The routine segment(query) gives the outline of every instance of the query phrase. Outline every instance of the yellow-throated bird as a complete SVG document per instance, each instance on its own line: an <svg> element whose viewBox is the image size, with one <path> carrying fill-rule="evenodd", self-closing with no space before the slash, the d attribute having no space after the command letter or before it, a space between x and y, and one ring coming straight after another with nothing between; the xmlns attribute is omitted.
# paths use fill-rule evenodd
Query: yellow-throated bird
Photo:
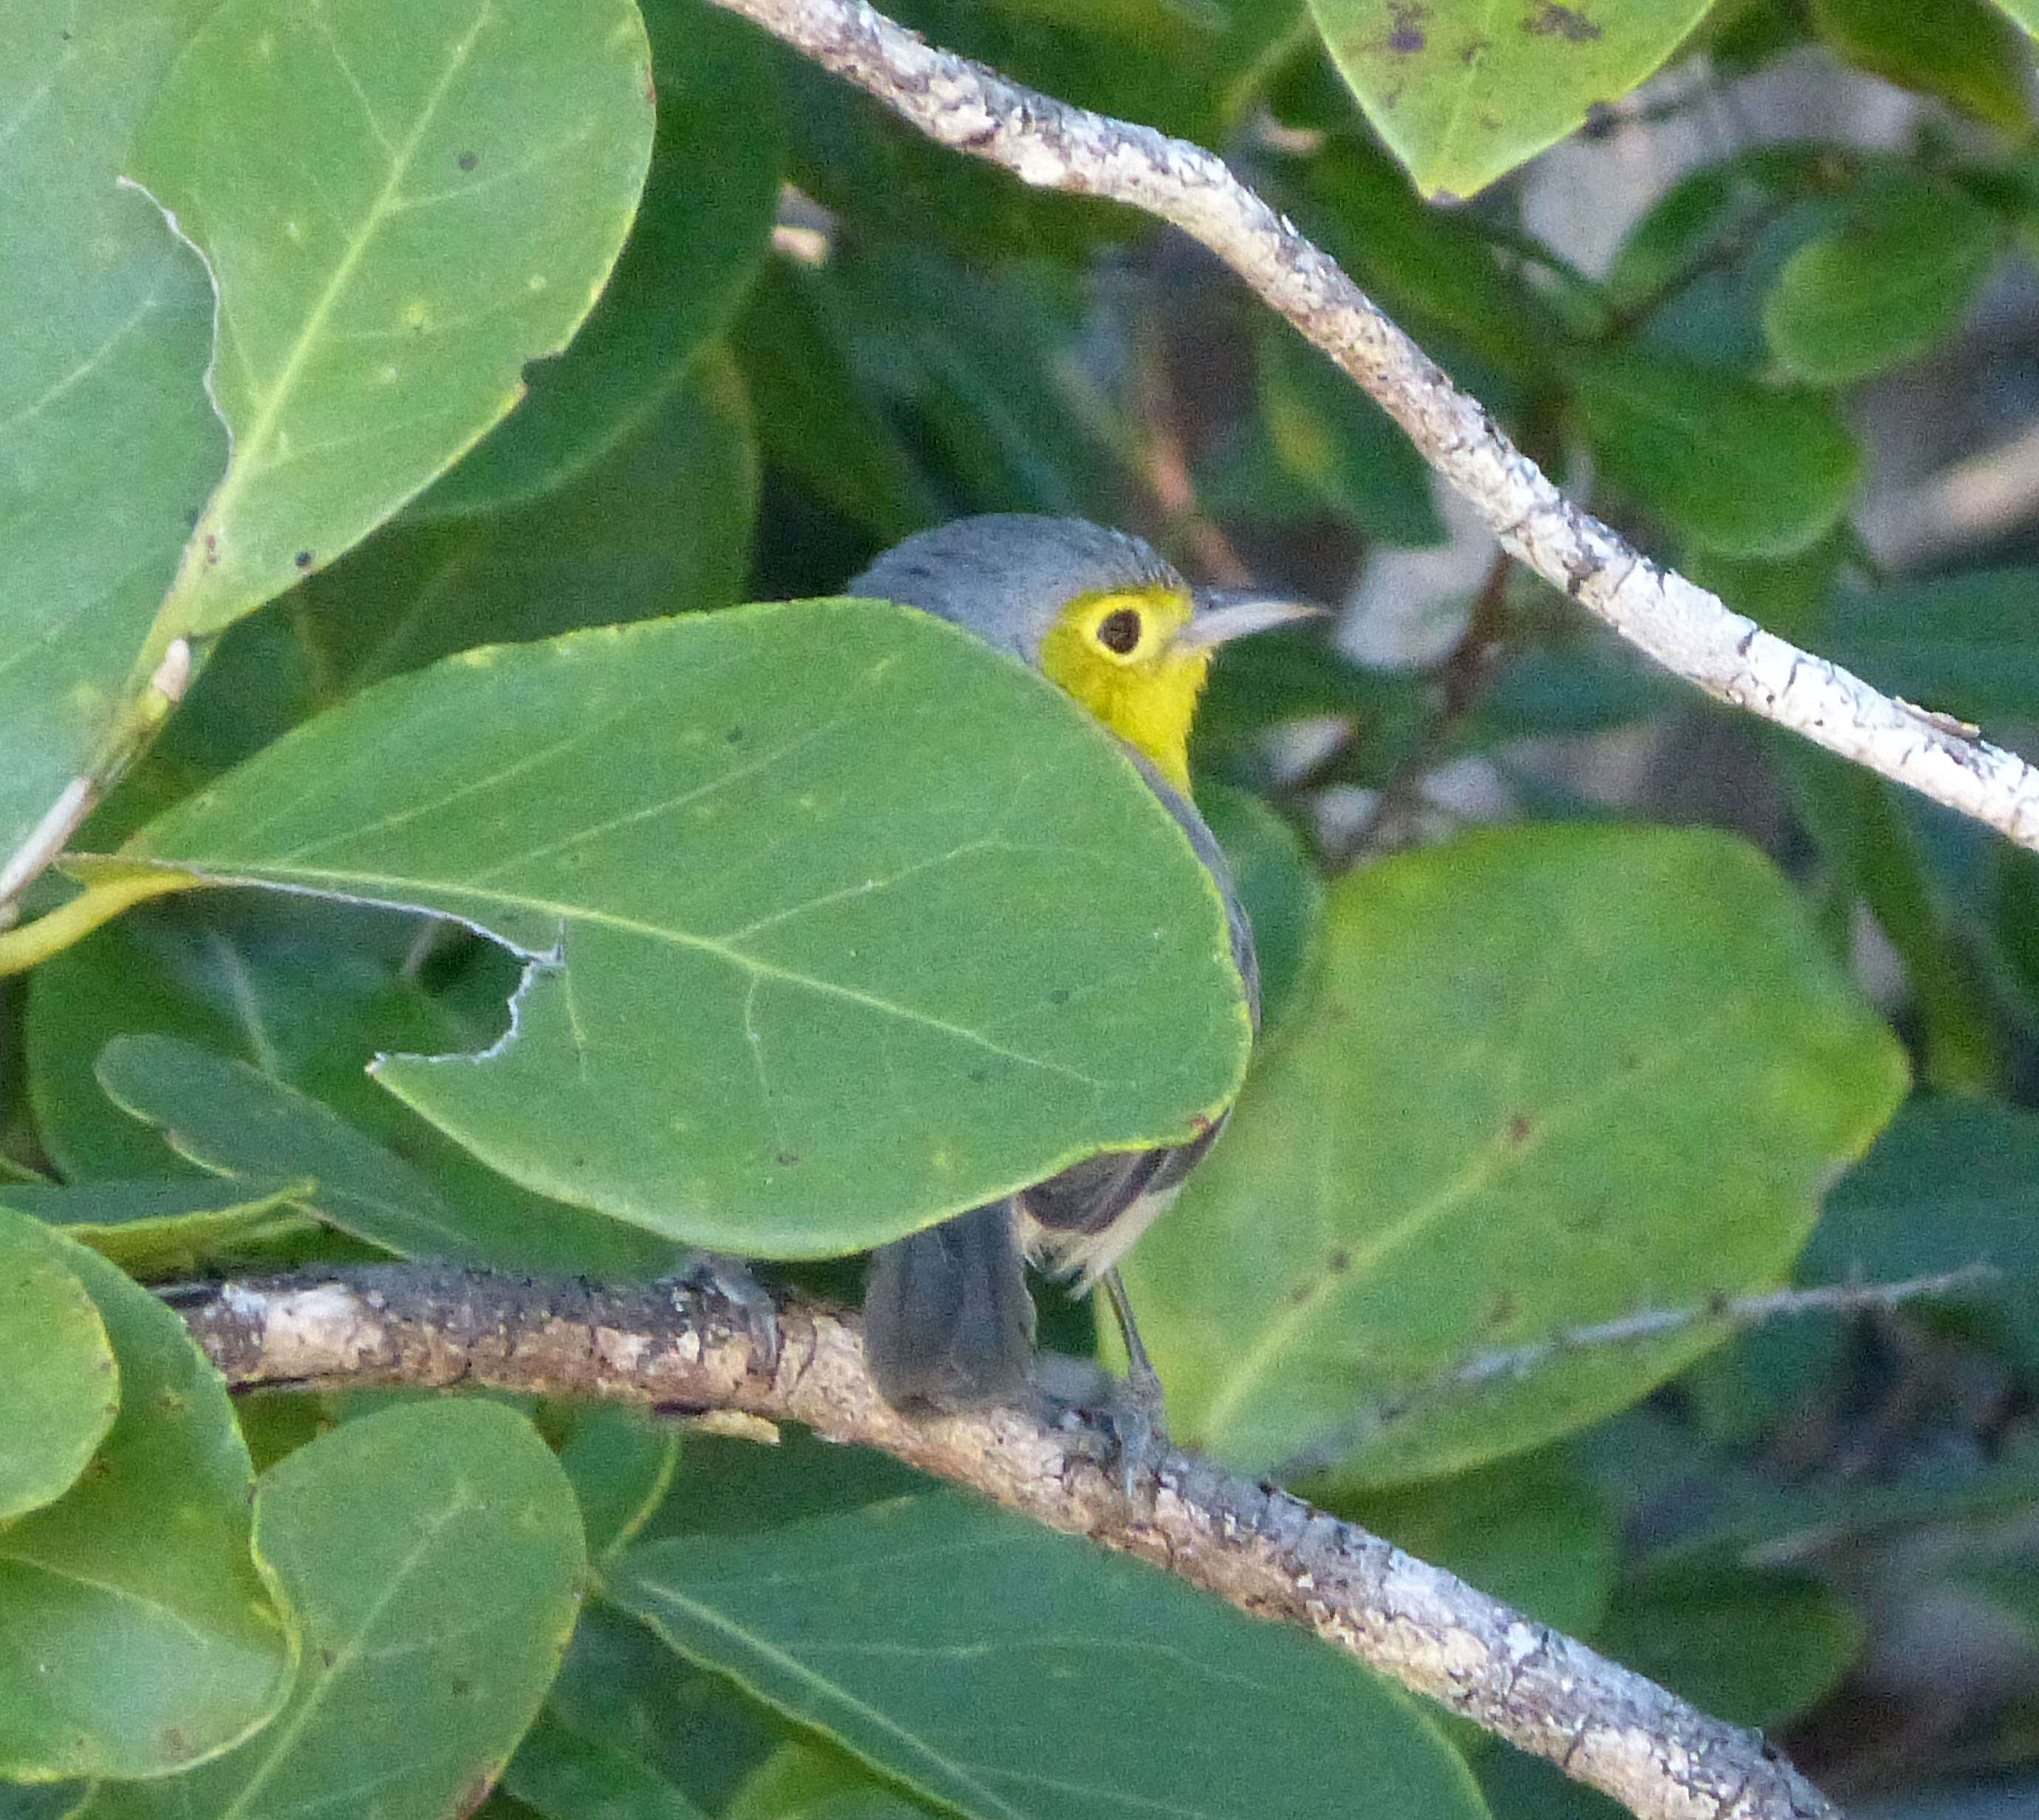
<svg viewBox="0 0 2039 1820"><path fill-rule="evenodd" d="M1130 747L1149 783L1182 827L1224 896L1236 960L1258 1028L1258 976L1251 930L1216 840L1188 797L1187 737L1213 650L1228 641L1319 610L1255 595L1198 592L1139 539L1079 520L997 514L969 518L911 537L881 557L844 590L851 596L887 599L934 613L1036 669L1065 690ZM1165 1207L1217 1136L1223 1120L1190 1143L1141 1151L1103 1153L1008 1198L976 1208L879 1250L864 1301L869 1358L879 1386L895 1406L949 1410L1016 1399L1029 1383L1035 1318L1023 1259L1088 1289L1102 1282L1118 1313L1134 1371L1134 1390L1158 1418L1158 1395L1114 1266Z"/></svg>

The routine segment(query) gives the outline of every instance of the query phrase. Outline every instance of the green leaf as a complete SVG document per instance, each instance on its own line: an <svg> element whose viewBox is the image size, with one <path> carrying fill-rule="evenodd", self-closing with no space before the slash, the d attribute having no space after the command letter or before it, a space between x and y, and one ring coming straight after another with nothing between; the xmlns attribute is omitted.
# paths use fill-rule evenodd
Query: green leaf
<svg viewBox="0 0 2039 1820"><path fill-rule="evenodd" d="M732 334L732 343L754 408L761 449L766 461L883 543L895 542L940 517L902 439L883 413L873 385L854 363L854 343L841 287L826 268L809 271L786 259L769 260Z"/></svg>
<svg viewBox="0 0 2039 1820"><path fill-rule="evenodd" d="M264 1474L256 1515L256 1547L287 1599L303 1640L298 1680L278 1721L237 1750L173 1782L103 1786L87 1811L92 1820L170 1820L199 1813L263 1820L320 1812L374 1814L378 1820L438 1820L465 1811L496 1776L535 1713L573 1627L585 1557L572 1493L551 1453L520 1414L491 1401L443 1400L408 1403L345 1424L293 1453Z"/></svg>
<svg viewBox="0 0 2039 1820"><path fill-rule="evenodd" d="M503 1788L547 1820L704 1820L704 1811L639 1758L617 1746L572 1731L548 1710L522 1739L503 1775Z"/></svg>
<svg viewBox="0 0 2039 1820"><path fill-rule="evenodd" d="M118 184L132 129L205 7L203 0L130 0L57 11L41 0L0 3L0 116L9 126L0 142L0 416L8 441L7 483L0 503L0 866L4 866L74 778L93 767L127 710L133 666L199 510L226 461L226 438L203 389L212 298L203 267L144 195Z"/></svg>
<svg viewBox="0 0 2039 1820"><path fill-rule="evenodd" d="M1258 339L1258 407L1272 448L1302 501L1319 502L1365 538L1395 545L1418 547L1443 543L1446 535L1433 502L1429 469L1400 429L1338 367L1281 326L1263 333Z"/></svg>
<svg viewBox="0 0 2039 1820"><path fill-rule="evenodd" d="M0 1212L0 1523L51 1503L76 1481L114 1421L120 1404L118 1372L112 1344L89 1294L34 1225ZM16 1190L0 1190L0 1198L12 1203Z"/></svg>
<svg viewBox="0 0 2039 1820"><path fill-rule="evenodd" d="M720 1813L732 1792L786 1734L783 1723L721 1676L679 1661L642 1627L605 1603L594 1602L584 1610L546 1707L547 1717L602 1761L598 1774L635 1788L668 1788L709 1813ZM505 1781L522 1781L514 1758Z"/></svg>
<svg viewBox="0 0 2039 1820"><path fill-rule="evenodd" d="M135 1117L160 1127L177 1153L227 1177L260 1181L284 1174L309 1177L313 1185L304 1201L330 1225L401 1256L520 1270L580 1272L602 1276L652 1276L673 1263L671 1254L654 1255L637 1234L571 1208L556 1208L547 1223L529 1229L518 1203L451 1204L412 1164L355 1130L323 1104L246 1064L170 1037L141 1035L115 1038L100 1058L99 1078L108 1096Z"/></svg>
<svg viewBox="0 0 2039 1820"><path fill-rule="evenodd" d="M1593 106L1622 98L1657 70L1707 12L1711 0L1581 0L1570 6L1545 0L1430 0L1430 4L1380 6L1360 0L1309 0L1329 51L1374 128L1407 166L1423 194L1470 196L1582 125Z"/></svg>
<svg viewBox="0 0 2039 1820"><path fill-rule="evenodd" d="M2018 137L2029 136L2033 124L2027 96L2030 58L2001 14L2007 13L2029 30L2039 28L2039 9L2030 0L1995 0L1995 9L1978 0L1937 0L1924 9L1908 0L1813 0L1812 16L1821 36L1846 61L1905 88L1938 97L1976 118Z"/></svg>
<svg viewBox="0 0 2039 1820"><path fill-rule="evenodd" d="M826 1255L891 1238L1110 1147L1179 1140L1232 1097L1246 1048L1246 1022L1216 891L1179 830L1109 736L1057 690L940 620L883 604L809 602L758 607L479 652L384 685L306 726L144 831L123 858L232 879L419 906L482 927L530 960L512 1035L480 1059L385 1059L378 1078L513 1179L682 1240L754 1255Z"/></svg>
<svg viewBox="0 0 2039 1820"><path fill-rule="evenodd" d="M212 392L233 434L229 468L200 519L158 626L158 639L218 630L355 542L443 469L516 402L523 363L561 348L592 305L621 247L646 169L652 130L648 48L632 0L544 0L503 9L490 0L366 0L331 13L306 0L226 0L185 47L132 156L131 171L207 258L219 293Z"/></svg>
<svg viewBox="0 0 2039 1820"><path fill-rule="evenodd" d="M802 1741L788 1742L746 1780L726 1809L722 1820L915 1820L931 1811L925 1803L911 1799L893 1786L873 1776L854 1758L844 1753Z"/></svg>
<svg viewBox="0 0 2039 1820"><path fill-rule="evenodd" d="M307 1180L262 1181L258 1177L231 1183L165 1178L127 1181L104 1181L64 1185L0 1188L0 1203L57 1227L132 1276L158 1278L195 1274L204 1261L219 1259L251 1241L309 1223L293 1205L309 1196L314 1185Z"/></svg>
<svg viewBox="0 0 2039 1820"><path fill-rule="evenodd" d="M1816 385L1843 385L1866 378L1925 353L1954 335L1995 263L2000 237L1992 214L1952 188L1902 169L1879 174L1842 221L1800 247L1779 271L1762 313L1766 339L1786 372Z"/></svg>
<svg viewBox="0 0 2039 1820"><path fill-rule="evenodd" d="M646 11L657 100L656 133L637 216L609 285L565 353L530 370L530 392L510 417L410 507L407 517L469 513L553 491L640 430L731 319L769 244L785 160L769 41L754 28L701 0L663 0Z"/></svg>
<svg viewBox="0 0 2039 1820"><path fill-rule="evenodd" d="M403 516L293 594L294 625L324 684L327 704L368 684L479 643L533 639L577 628L727 606L741 599L747 575L757 490L756 461L742 387L726 355L711 349L650 401L651 408L554 491L470 516L420 522Z"/></svg>
<svg viewBox="0 0 2039 1820"><path fill-rule="evenodd" d="M1826 960L1786 883L1752 849L1713 833L1613 826L1512 828L1388 861L1345 878L1332 892L1322 981L1312 1013L1256 1069L1225 1139L1126 1268L1179 1435L1250 1470L1345 1437L1357 1447L1342 1476L1379 1484L1463 1469L1577 1428L1637 1397L1720 1337L1703 1321L1658 1340L1582 1349L1471 1386L1450 1380L1475 1360L1644 1310L1679 1310L1779 1280L1811 1227L1819 1194L1838 1165L1860 1153L1901 1094L1904 1062L1893 1040Z"/></svg>
<svg viewBox="0 0 2039 1820"><path fill-rule="evenodd" d="M1822 649L1881 689L1976 722L2039 719L2039 568L1978 571L1842 594L1836 598Z"/></svg>
<svg viewBox="0 0 2039 1820"><path fill-rule="evenodd" d="M13 1249L36 1245L85 1286L103 1321L120 1371L120 1411L88 1469L66 1494L0 1530L0 1776L40 1780L70 1776L157 1776L185 1769L234 1745L274 1712L287 1686L290 1651L249 1553L253 1473L223 1383L173 1311L91 1252L20 1215L0 1211Z"/></svg>
<svg viewBox="0 0 2039 1820"><path fill-rule="evenodd" d="M1908 1102L1863 1159L1837 1183L1798 1268L1797 1280L1805 1284L1897 1281L1985 1265L1999 1274L1961 1289L1958 1301L2000 1318L2015 1353L2030 1366L2039 1366L2039 1115L1995 1101L1920 1098Z"/></svg>
<svg viewBox="0 0 2039 1820"><path fill-rule="evenodd" d="M1669 1566L1626 1582L1594 1644L1604 1653L1729 1723L1770 1729L1783 1726L1812 1708L1837 1685L1863 1643L1864 1625L1832 1592L1808 1576L1704 1566Z"/></svg>
<svg viewBox="0 0 2039 1820"><path fill-rule="evenodd" d="M1836 523L1852 498L1861 466L1857 446L1832 400L1814 392L1767 386L1730 372L1630 352L1608 351L1581 359L1577 369L1578 399L1585 429L1612 479L1672 528L1708 548L1729 555L1783 557L1813 543Z"/></svg>
<svg viewBox="0 0 2039 1820"><path fill-rule="evenodd" d="M1206 784L1197 791L1198 806L1224 851L1253 930L1259 969L1263 1034L1279 1028L1306 1003L1317 954L1323 912L1324 886L1295 831L1259 798L1225 784Z"/></svg>
<svg viewBox="0 0 2039 1820"><path fill-rule="evenodd" d="M683 1655L731 1676L795 1722L814 1729L928 1801L985 1820L1179 1811L1270 1820L1366 1803L1407 1816L1481 1817L1484 1811L1462 1766L1407 1697L1316 1640L1254 1621L1150 1569L978 1503L939 1492L732 1537L696 1534L636 1548L616 1563L609 1592ZM1044 1766L1041 1740L1054 1740L1054 1762Z"/></svg>
<svg viewBox="0 0 2039 1820"><path fill-rule="evenodd" d="M1365 289L1430 346L1440 337L1461 343L1511 377L1543 373L1563 332L1551 306L1514 270L1505 268L1495 248L1460 211L1426 206L1413 191L1403 172L1368 140L1337 138L1308 159L1297 176L1308 203L1304 222Z"/></svg>
<svg viewBox="0 0 2039 1820"><path fill-rule="evenodd" d="M590 1553L598 1559L633 1540L670 1489L680 1458L680 1437L676 1427L640 1409L617 1405L590 1405L580 1410L559 1456L579 1501Z"/></svg>

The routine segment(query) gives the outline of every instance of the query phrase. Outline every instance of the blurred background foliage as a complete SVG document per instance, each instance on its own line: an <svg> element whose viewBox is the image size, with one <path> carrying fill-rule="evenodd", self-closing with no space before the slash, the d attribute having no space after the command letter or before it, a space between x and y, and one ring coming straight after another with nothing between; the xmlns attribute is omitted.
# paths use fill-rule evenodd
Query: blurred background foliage
<svg viewBox="0 0 2039 1820"><path fill-rule="evenodd" d="M712 646L753 665L742 714L835 715L830 673L734 605L830 595L889 542L968 512L1066 512L1140 531L1197 580L1285 588L1336 606L1335 624L1228 651L1198 724L1198 789L1256 919L1268 1018L1230 1135L1130 1268L1181 1439L1299 1488L1786 1747L1835 1794L1886 1820L1988 1820L2039 1807L2039 859L1667 681L1498 554L1375 408L1198 250L1114 207L1038 192L922 141L861 97L697 0L605 6L361 4L338 30L291 0L11 0L0 116L0 381L11 574L0 583L0 830L10 851L75 771L132 760L75 843L287 887L184 893L131 910L0 988L0 1815L459 1812L613 1817L1319 1812L1364 1796L1413 1814L1559 1820L1606 1808L1545 1767L1422 1714L1354 1669L1063 1538L1033 1534L875 1458L707 1438L628 1414L389 1396L226 1397L143 1283L394 1254L644 1280L787 1204L735 1139L687 1219L533 1168L518 1137L568 1086L557 1056L459 1116L371 1060L488 1049L544 931L479 891L492 825L467 795L515 672L539 722L606 663L640 700ZM2039 229L2029 6L2009 0L1525 0L1498 32L1454 0L911 0L907 23L1041 89L1209 144L1337 257L1574 496L1775 631L2030 753L2039 729ZM988 692L913 749L964 814L1001 741L1080 764L1080 739L1014 685L930 669L937 704ZM610 856L580 907L673 898L811 806L819 771L708 848ZM646 1095L743 1072L649 986L608 1033ZM502 808L580 833L659 764L627 728ZM787 1253L842 1251L940 1196L900 1174L826 1177ZM1011 1161L1056 1147L936 1061L903 1079ZM1154 1044L1202 1015L1186 971L1084 1040ZM1090 913L1004 878L1046 954L1080 950ZM518 666L456 653L683 615L674 632L550 646ZM476 863L382 832L459 801ZM340 859L315 880L261 837L285 810ZM901 978L971 912L906 907ZM142 685L179 635L201 669L174 715ZM809 1113L875 1089L853 1032ZM36 882L21 935L104 872ZM1038 984L1033 950L984 959L986 978ZM1056 1344L1092 1344L1087 1310L1050 1304ZM819 1263L804 1280L852 1296L856 1265ZM887 815L933 814L909 775ZM1156 1132L1194 1101L1155 1090Z"/></svg>

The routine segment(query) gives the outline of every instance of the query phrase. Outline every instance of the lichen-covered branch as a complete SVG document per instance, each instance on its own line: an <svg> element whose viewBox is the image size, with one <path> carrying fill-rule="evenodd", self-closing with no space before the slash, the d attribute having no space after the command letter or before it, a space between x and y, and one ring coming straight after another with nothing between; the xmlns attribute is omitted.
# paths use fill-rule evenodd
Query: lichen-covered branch
<svg viewBox="0 0 2039 1820"><path fill-rule="evenodd" d="M1836 1810L1759 1738L1709 1718L1653 1684L1361 1530L1270 1486L1227 1476L1196 1458L1172 1454L1126 1484L1081 1435L1012 1409L922 1422L886 1405L867 1374L856 1319L794 1298L779 1301L775 1329L708 1287L617 1290L395 1265L292 1279L194 1286L169 1294L219 1369L237 1386L469 1386L563 1397L598 1398L689 1410L737 1426L796 1420L832 1440L871 1446L1047 1524L1135 1555L1258 1616L1302 1627L1622 1803L1642 1820L1840 1820Z"/></svg>
<svg viewBox="0 0 2039 1820"><path fill-rule="evenodd" d="M1843 669L1768 633L1703 590L1640 555L1607 526L1572 503L1329 258L1202 148L1048 98L926 42L857 0L715 0L880 100L937 143L1002 165L1031 185L1110 199L1172 225L1200 241L1356 381L1396 419L1426 460L1469 500L1510 552L1664 666L1711 694L1768 719L2039 850L2039 772L1959 722L1882 694Z"/></svg>

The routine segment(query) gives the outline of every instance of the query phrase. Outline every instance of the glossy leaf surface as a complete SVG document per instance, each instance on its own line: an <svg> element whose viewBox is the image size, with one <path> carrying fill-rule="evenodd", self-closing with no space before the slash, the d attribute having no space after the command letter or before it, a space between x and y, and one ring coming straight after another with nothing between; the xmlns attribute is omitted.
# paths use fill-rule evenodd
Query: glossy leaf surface
<svg viewBox="0 0 2039 1820"><path fill-rule="evenodd" d="M585 1559L572 1494L550 1452L520 1415L497 1404L447 1400L408 1404L344 1424L287 1457L263 1477L255 1541L304 1636L298 1682L278 1720L244 1746L186 1776L153 1784L103 1786L86 1812L95 1820L177 1820L199 1814L279 1820L321 1811L373 1814L378 1820L435 1820L463 1811L495 1776L535 1713L573 1625Z"/></svg>
<svg viewBox="0 0 2039 1820"><path fill-rule="evenodd" d="M513 1179L675 1238L750 1253L828 1254L895 1235L1108 1146L1183 1137L1230 1098L1244 1057L1247 1022L1215 891L1181 835L1115 744L1057 691L940 620L877 603L792 603L484 650L384 685L308 725L143 832L128 854L218 877L410 904L477 924L530 958L512 1037L480 1058L385 1060L381 1081Z"/></svg>
<svg viewBox="0 0 2039 1820"><path fill-rule="evenodd" d="M0 1215L0 1523L52 1501L76 1480L116 1418L119 1403L118 1368L104 1325L84 1285L65 1267L59 1251L32 1223ZM0 1206L13 1200L12 1191L0 1188Z"/></svg>
<svg viewBox="0 0 2039 1820"><path fill-rule="evenodd" d="M1663 1340L1592 1348L1470 1385L1451 1378L1479 1358L1646 1308L1676 1309L1778 1281L1805 1238L1832 1172L1862 1151L1901 1094L1904 1067L1893 1041L1828 964L1784 882L1752 850L1714 834L1583 825L1499 832L1385 862L1346 878L1331 894L1322 985L1310 1014L1257 1069L1223 1141L1130 1257L1126 1272L1180 1434L1236 1465L1257 1470L1342 1435L1348 1477L1376 1481L1430 1476L1535 1444L1637 1397L1716 1337L1703 1322Z"/></svg>
<svg viewBox="0 0 2039 1820"><path fill-rule="evenodd" d="M1470 196L1583 124L1593 105L1619 99L1654 73L1707 10L1708 0L1578 0L1567 6L1543 0L1432 0L1427 4L1382 6L1369 0L1311 0L1311 9L1333 58L1376 131L1404 163L1422 193Z"/></svg>
<svg viewBox="0 0 2039 1820"><path fill-rule="evenodd" d="M135 150L131 170L206 257L219 291L213 392L233 435L232 458L197 527L165 613L161 636L216 630L340 553L444 468L517 401L523 362L559 350L591 305L622 244L646 168L652 129L648 49L632 0L546 0L505 8L490 0L374 0L330 10L308 1L232 0L213 10L184 51Z"/></svg>
<svg viewBox="0 0 2039 1820"><path fill-rule="evenodd" d="M628 1550L612 1570L611 1593L683 1655L734 1676L756 1695L928 1799L982 1820L1089 1820L1153 1812L1157 1803L1209 1816L1316 1816L1350 1799L1432 1820L1480 1820L1484 1811L1462 1766L1408 1698L1313 1640L1253 1621L1151 1570L963 1498L936 1493L735 1536L692 1534ZM1055 1740L1054 1765L1043 1767L1041 1740Z"/></svg>
<svg viewBox="0 0 2039 1820"><path fill-rule="evenodd" d="M0 866L56 802L68 782L94 764L123 713L132 669L198 511L226 462L226 438L204 392L213 295L203 265L144 193L117 185L133 132L173 56L207 10L199 0L159 0L54 9L44 0L6 0L0 17L0 425L5 425L6 480L0 490Z"/></svg>
<svg viewBox="0 0 2039 1820"><path fill-rule="evenodd" d="M0 1775L33 1780L70 1776L161 1776L185 1769L234 1743L274 1712L287 1687L290 1651L249 1550L253 1472L223 1383L173 1312L85 1248L44 1230L40 1243L92 1295L119 1365L120 1411L84 1475L63 1496L0 1530ZM0 1227L21 1243L41 1230L24 1216L0 1211Z"/></svg>

